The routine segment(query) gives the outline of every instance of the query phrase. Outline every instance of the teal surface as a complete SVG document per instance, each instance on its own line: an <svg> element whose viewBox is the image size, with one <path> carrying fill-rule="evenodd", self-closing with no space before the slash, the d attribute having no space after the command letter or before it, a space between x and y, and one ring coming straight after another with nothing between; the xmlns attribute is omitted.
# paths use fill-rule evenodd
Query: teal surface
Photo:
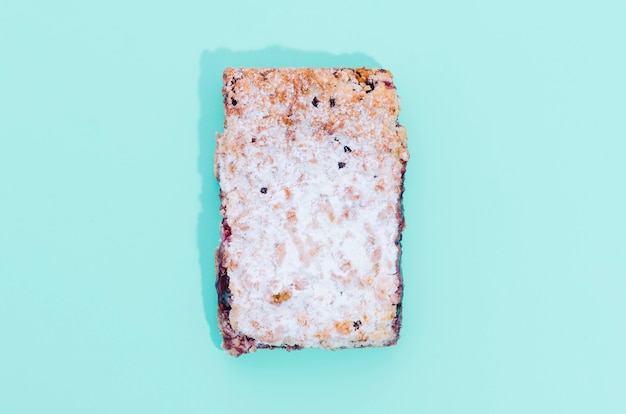
<svg viewBox="0 0 626 414"><path fill-rule="evenodd" d="M0 413L622 413L626 413L626 53L625 1L355 1L121 2L59 1L4 1L0 6ZM401 122L407 127L411 157L406 177L403 273L406 282L403 336L395 348L344 351L266 351L234 359L217 348L213 253L218 241L218 188L212 175L214 132L221 130L220 72L226 66L381 66L393 71L402 103Z"/></svg>

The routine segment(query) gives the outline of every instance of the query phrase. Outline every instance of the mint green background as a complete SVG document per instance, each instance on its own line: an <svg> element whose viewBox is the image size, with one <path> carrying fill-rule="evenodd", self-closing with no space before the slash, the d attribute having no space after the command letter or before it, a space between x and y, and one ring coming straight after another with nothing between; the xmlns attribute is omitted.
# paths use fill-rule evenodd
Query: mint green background
<svg viewBox="0 0 626 414"><path fill-rule="evenodd" d="M87 2L4 1L0 6L0 413L323 413L626 413L626 387L626 162L626 3L622 1L431 1L363 1L169 2ZM218 189L212 175L213 133L221 129L220 72L224 66L382 66L393 71L403 105L401 120L409 134L411 158L406 178L403 270L406 284L403 337L394 348L331 352L311 350L298 352L268 351L233 359L217 348L213 256L218 239Z"/></svg>

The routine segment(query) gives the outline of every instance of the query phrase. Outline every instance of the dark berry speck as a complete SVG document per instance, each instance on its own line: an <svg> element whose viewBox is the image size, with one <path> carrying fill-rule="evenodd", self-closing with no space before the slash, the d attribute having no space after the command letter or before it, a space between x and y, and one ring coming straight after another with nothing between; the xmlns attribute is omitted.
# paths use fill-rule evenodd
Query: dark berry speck
<svg viewBox="0 0 626 414"><path fill-rule="evenodd" d="M314 107L318 107L319 99L318 101L317 97L314 97L312 101L312 103Z"/></svg>
<svg viewBox="0 0 626 414"><path fill-rule="evenodd" d="M344 162L338 162L338 168L341 169L345 167L346 165L346 163Z"/></svg>
<svg viewBox="0 0 626 414"><path fill-rule="evenodd" d="M343 147L345 153L346 152L351 152L351 151L350 147L346 146Z"/></svg>
<svg viewBox="0 0 626 414"><path fill-rule="evenodd" d="M335 98L330 98L329 103L330 103L330 107L335 107Z"/></svg>
<svg viewBox="0 0 626 414"><path fill-rule="evenodd" d="M262 187L260 190L261 193L265 194L267 193L267 189L266 187Z"/></svg>
<svg viewBox="0 0 626 414"><path fill-rule="evenodd" d="M231 98L231 104L234 106L238 105L237 104L237 100L233 98Z"/></svg>

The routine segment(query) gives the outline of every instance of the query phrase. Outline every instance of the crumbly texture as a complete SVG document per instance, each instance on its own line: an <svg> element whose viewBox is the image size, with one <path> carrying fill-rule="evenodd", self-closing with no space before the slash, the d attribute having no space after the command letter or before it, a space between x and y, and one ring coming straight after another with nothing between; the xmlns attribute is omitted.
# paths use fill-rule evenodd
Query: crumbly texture
<svg viewBox="0 0 626 414"><path fill-rule="evenodd" d="M262 348L281 347L291 349L312 347L329 349L392 345L398 341L401 315L402 281L400 270L400 242L404 221L401 205L405 167L408 160L405 129L398 124L399 102L391 73L381 69L324 68L320 69L227 69L223 73L225 120L223 134L216 134L215 173L221 188L221 242L216 254L220 329L224 339L223 348L235 356Z"/></svg>

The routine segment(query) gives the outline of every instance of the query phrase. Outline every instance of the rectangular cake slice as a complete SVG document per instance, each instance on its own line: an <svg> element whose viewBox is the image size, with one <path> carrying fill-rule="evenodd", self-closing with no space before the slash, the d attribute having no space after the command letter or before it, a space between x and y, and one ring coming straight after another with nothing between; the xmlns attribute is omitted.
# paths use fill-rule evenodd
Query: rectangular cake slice
<svg viewBox="0 0 626 414"><path fill-rule="evenodd" d="M398 124L399 102L390 72L382 69L325 68L321 69L228 69L223 72L223 92L225 113L224 132L216 137L215 173L220 185L221 211L221 242L216 254L219 326L224 340L223 348L235 356L262 348L317 348L332 349L392 345L398 341L401 315L402 281L399 264L401 232L404 226L402 207L403 180L408 154L405 129Z"/></svg>

